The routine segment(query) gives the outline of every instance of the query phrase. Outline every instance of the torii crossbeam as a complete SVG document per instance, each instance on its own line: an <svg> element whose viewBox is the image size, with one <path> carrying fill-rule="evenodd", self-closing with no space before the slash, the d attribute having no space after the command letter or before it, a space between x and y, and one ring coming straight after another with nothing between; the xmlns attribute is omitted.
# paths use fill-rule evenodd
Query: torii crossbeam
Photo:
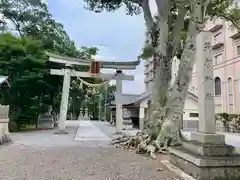
<svg viewBox="0 0 240 180"><path fill-rule="evenodd" d="M116 102L116 133L122 133L122 123L123 125L122 116L122 104L121 100L122 92L122 81L124 80L133 81L135 76L123 74L121 70L132 70L136 69L136 66L139 65L140 61L122 62L109 62L101 61L100 68L116 69L116 74L103 73L93 74L89 72L85 72L75 71L72 67L73 65L90 66L92 62L88 60L84 59L71 58L62 56L55 55L50 53L47 53L50 62L65 64L65 69L51 69L49 74L55 75L59 75L64 76L63 86L62 91L62 95L60 111L60 115L58 125L59 131L58 129L57 133L66 134L65 123L64 123L66 119L67 115L68 104L71 76L87 78L101 78L105 80L109 80L112 79L116 80L116 92L115 96Z"/></svg>

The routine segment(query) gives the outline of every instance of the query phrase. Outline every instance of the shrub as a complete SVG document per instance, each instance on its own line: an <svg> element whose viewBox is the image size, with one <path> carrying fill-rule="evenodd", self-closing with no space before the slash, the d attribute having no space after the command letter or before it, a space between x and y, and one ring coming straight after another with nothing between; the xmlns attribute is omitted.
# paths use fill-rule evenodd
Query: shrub
<svg viewBox="0 0 240 180"><path fill-rule="evenodd" d="M8 125L9 129L9 132L18 132L19 131L17 126L16 122L12 121L9 121Z"/></svg>

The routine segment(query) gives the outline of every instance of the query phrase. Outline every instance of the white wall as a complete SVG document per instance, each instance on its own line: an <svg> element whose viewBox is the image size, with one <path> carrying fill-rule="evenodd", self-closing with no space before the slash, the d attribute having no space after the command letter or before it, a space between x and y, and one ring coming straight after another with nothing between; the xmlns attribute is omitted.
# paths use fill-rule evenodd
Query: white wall
<svg viewBox="0 0 240 180"><path fill-rule="evenodd" d="M183 120L198 120L198 118L193 117L189 117L189 113L198 113L198 102L195 100L189 97L187 97L187 99L185 103L183 118Z"/></svg>

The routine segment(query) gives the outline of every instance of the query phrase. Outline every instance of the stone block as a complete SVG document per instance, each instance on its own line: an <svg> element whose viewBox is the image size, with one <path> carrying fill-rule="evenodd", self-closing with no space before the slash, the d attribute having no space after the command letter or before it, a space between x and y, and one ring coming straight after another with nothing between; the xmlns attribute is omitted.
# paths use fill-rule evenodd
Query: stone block
<svg viewBox="0 0 240 180"><path fill-rule="evenodd" d="M190 175L198 180L239 180L240 178L240 156L237 155L233 156L223 156L219 157L203 156L196 155L186 150L182 147L175 147L173 148L169 148L170 153L170 159L171 163L175 165L181 169L186 173Z"/></svg>
<svg viewBox="0 0 240 180"><path fill-rule="evenodd" d="M3 143L7 143L11 141L11 138L9 134L5 134L2 139Z"/></svg>
<svg viewBox="0 0 240 180"><path fill-rule="evenodd" d="M232 155L234 151L234 147L229 145L221 144L209 145L211 144L202 144L196 141L187 141L182 143L183 148L188 150L193 153L202 156L230 156Z"/></svg>
<svg viewBox="0 0 240 180"><path fill-rule="evenodd" d="M49 116L50 115L44 115L46 116L42 115L39 117L38 128L41 129L50 129L54 128L54 118Z"/></svg>
<svg viewBox="0 0 240 180"><path fill-rule="evenodd" d="M175 165L181 169L186 173L193 177L197 180L239 180L240 178L240 166L228 166L222 167L224 166L212 167L200 167L180 157L173 154L172 155L171 153L170 158L171 163Z"/></svg>
<svg viewBox="0 0 240 180"><path fill-rule="evenodd" d="M196 141L203 144L213 144L211 145L218 144L225 144L225 136L221 134L207 134L196 132L192 132L191 136L193 141Z"/></svg>
<svg viewBox="0 0 240 180"><path fill-rule="evenodd" d="M198 120L183 120L183 129L186 130L197 131L198 129Z"/></svg>

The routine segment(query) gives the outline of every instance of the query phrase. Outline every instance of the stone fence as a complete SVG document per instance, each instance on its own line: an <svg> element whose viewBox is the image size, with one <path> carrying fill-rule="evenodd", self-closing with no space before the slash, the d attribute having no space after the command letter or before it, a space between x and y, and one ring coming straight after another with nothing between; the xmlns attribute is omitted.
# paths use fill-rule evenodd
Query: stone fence
<svg viewBox="0 0 240 180"><path fill-rule="evenodd" d="M225 132L236 133L240 133L240 126L239 121L236 121L235 119L226 123L222 123L224 122L221 120L217 120L216 123L216 130L219 132Z"/></svg>
<svg viewBox="0 0 240 180"><path fill-rule="evenodd" d="M0 105L0 144L2 144L6 142L10 141L9 131L8 127L9 119L8 115L9 113L9 106L6 106Z"/></svg>

